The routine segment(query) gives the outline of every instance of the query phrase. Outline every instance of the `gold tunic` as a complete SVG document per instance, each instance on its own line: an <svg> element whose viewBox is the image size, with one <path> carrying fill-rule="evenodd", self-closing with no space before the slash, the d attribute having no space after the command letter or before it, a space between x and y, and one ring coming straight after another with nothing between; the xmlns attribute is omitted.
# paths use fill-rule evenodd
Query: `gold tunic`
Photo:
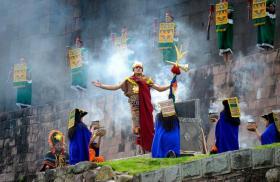
<svg viewBox="0 0 280 182"><path fill-rule="evenodd" d="M139 121L139 87L137 83L130 77L127 77L121 86L121 88L124 93L128 98L128 103L129 101L132 117L132 127L134 132L137 133L139 132L135 132L135 128L137 131L140 126ZM151 87L153 83L152 79L143 75L142 78L143 79L145 80L149 87Z"/></svg>

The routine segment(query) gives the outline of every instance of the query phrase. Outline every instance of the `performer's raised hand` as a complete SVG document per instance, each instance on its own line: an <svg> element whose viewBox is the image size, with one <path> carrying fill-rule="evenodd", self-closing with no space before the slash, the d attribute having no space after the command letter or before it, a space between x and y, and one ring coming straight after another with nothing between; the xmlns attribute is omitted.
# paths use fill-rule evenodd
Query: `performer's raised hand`
<svg viewBox="0 0 280 182"><path fill-rule="evenodd" d="M97 80L98 81L92 81L92 84L96 86L97 87L102 88L100 89L111 90L117 90L121 88L121 85L124 83L121 83L113 85L106 85Z"/></svg>
<svg viewBox="0 0 280 182"><path fill-rule="evenodd" d="M99 81L91 81L93 82L91 83L97 87L101 87L101 82Z"/></svg>

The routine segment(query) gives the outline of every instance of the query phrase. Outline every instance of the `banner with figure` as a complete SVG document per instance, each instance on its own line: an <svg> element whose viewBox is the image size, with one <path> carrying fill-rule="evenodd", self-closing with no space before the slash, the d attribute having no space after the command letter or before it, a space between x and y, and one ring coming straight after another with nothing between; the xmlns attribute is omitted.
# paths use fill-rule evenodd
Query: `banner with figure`
<svg viewBox="0 0 280 182"><path fill-rule="evenodd" d="M82 57L81 48L76 48L72 49L69 49L68 54L69 57L70 67L72 70L78 68L82 67Z"/></svg>
<svg viewBox="0 0 280 182"><path fill-rule="evenodd" d="M175 23L171 22L173 23L160 23L159 32L159 47L160 49L164 49L172 47L174 42L175 30Z"/></svg>
<svg viewBox="0 0 280 182"><path fill-rule="evenodd" d="M17 89L16 101L16 105L20 107L20 108L29 107L31 106L32 96L32 83L31 78L30 69L27 68L27 64L25 63L18 63L20 64L15 64L13 68L13 84Z"/></svg>
<svg viewBox="0 0 280 182"><path fill-rule="evenodd" d="M71 69L71 80L72 78L71 84L71 88L75 89L76 90L85 90L87 87L87 73L88 73L84 58L86 50L85 48L71 48L73 49L69 49L68 54L70 67Z"/></svg>
<svg viewBox="0 0 280 182"><path fill-rule="evenodd" d="M222 3L217 3L215 6L215 12L216 16L215 20L217 36L217 39L219 51L219 55L223 57L225 62L228 62L230 55L233 54L233 25L234 27L233 12L234 12L232 4L227 2L220 2Z"/></svg>
<svg viewBox="0 0 280 182"><path fill-rule="evenodd" d="M68 122L68 129L72 128L75 124L75 109L73 110L69 113Z"/></svg>
<svg viewBox="0 0 280 182"><path fill-rule="evenodd" d="M116 34L118 33L113 33L111 34L113 46L117 48L123 49L127 48L128 38L128 34L127 29L122 29L122 31L121 35Z"/></svg>
<svg viewBox="0 0 280 182"><path fill-rule="evenodd" d="M217 27L219 25L223 25L228 24L228 2L224 2L216 4L216 23Z"/></svg>
<svg viewBox="0 0 280 182"><path fill-rule="evenodd" d="M253 0L252 9L252 18L255 26L257 26L265 24L265 19L264 19L266 16L266 0Z"/></svg>
<svg viewBox="0 0 280 182"><path fill-rule="evenodd" d="M257 47L261 50L267 50L274 49L275 40L276 26L276 0L253 0L252 7L252 20L255 27L256 25L257 33Z"/></svg>
<svg viewBox="0 0 280 182"><path fill-rule="evenodd" d="M238 98L236 97L232 97L234 98L230 98L226 99L228 100L228 102L231 114L232 117L240 117L240 108L238 102Z"/></svg>
<svg viewBox="0 0 280 182"><path fill-rule="evenodd" d="M15 64L13 70L13 85L17 87L25 86L25 84L27 81L27 65L25 63L21 63L19 64Z"/></svg>

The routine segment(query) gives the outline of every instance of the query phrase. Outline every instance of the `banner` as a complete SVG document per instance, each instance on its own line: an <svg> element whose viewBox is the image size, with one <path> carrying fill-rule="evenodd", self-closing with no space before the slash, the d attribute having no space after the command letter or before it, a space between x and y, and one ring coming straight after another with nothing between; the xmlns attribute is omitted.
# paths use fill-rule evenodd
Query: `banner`
<svg viewBox="0 0 280 182"><path fill-rule="evenodd" d="M171 116L176 115L175 107L172 99L167 100L163 101L162 101L158 103L160 107L163 117L167 117Z"/></svg>
<svg viewBox="0 0 280 182"><path fill-rule="evenodd" d="M128 34L127 29L122 29L122 32L120 36L119 37L117 33L113 33L111 34L112 38L112 40L114 47L119 48L123 48L121 49L127 48Z"/></svg>
<svg viewBox="0 0 280 182"><path fill-rule="evenodd" d="M232 97L234 98L230 98L226 99L228 100L228 102L231 114L232 117L240 117L240 108L238 102L238 98L236 97Z"/></svg>
<svg viewBox="0 0 280 182"><path fill-rule="evenodd" d="M223 25L228 23L228 2L224 2L216 4L216 25Z"/></svg>
<svg viewBox="0 0 280 182"><path fill-rule="evenodd" d="M73 127L75 123L75 109L73 110L69 113L68 122L68 129L69 129Z"/></svg>
<svg viewBox="0 0 280 182"><path fill-rule="evenodd" d="M253 21L255 19L262 18L266 17L266 0L253 0L252 11L252 17Z"/></svg>
<svg viewBox="0 0 280 182"><path fill-rule="evenodd" d="M175 30L175 23L160 23L159 36L159 47L162 48L168 48L173 45L174 40Z"/></svg>
<svg viewBox="0 0 280 182"><path fill-rule="evenodd" d="M16 86L24 86L27 81L27 65L24 63L19 63L21 64L16 64L14 65L13 74L13 85Z"/></svg>
<svg viewBox="0 0 280 182"><path fill-rule="evenodd" d="M273 112L274 123L275 123L277 130L279 133L280 135L280 112Z"/></svg>
<svg viewBox="0 0 280 182"><path fill-rule="evenodd" d="M70 68L73 69L82 67L82 59L81 48L76 48L74 49L69 49L68 53L70 65Z"/></svg>

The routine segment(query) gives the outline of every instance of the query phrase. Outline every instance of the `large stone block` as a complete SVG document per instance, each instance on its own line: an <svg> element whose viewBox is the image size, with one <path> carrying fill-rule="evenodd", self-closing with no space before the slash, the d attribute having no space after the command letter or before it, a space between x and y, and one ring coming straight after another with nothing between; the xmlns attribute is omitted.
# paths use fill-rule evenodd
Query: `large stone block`
<svg viewBox="0 0 280 182"><path fill-rule="evenodd" d="M243 150L235 151L230 153L231 163L231 168L235 170L239 170L251 167L252 165L252 153L251 149L245 149Z"/></svg>
<svg viewBox="0 0 280 182"><path fill-rule="evenodd" d="M65 101L65 102L60 103L55 106L55 111L57 112L65 110L68 110L70 107L70 102L69 101Z"/></svg>
<svg viewBox="0 0 280 182"><path fill-rule="evenodd" d="M86 182L95 181L96 175L96 171L92 170L91 170L84 172L83 175Z"/></svg>
<svg viewBox="0 0 280 182"><path fill-rule="evenodd" d="M44 105L46 106L42 106L38 107L38 112L41 116L41 114L46 114L53 113L54 110L53 105Z"/></svg>
<svg viewBox="0 0 280 182"><path fill-rule="evenodd" d="M115 172L114 174L113 170L111 166L102 166L101 168L97 168L96 171L97 171L96 176L96 181L108 181L112 180L115 176Z"/></svg>
<svg viewBox="0 0 280 182"><path fill-rule="evenodd" d="M1 121L6 121L8 118L8 114L3 112L4 113L0 113L0 121L3 122Z"/></svg>
<svg viewBox="0 0 280 182"><path fill-rule="evenodd" d="M274 165L274 149L254 149L253 148L252 153L253 169L267 168L275 166Z"/></svg>
<svg viewBox="0 0 280 182"><path fill-rule="evenodd" d="M200 142L202 137L201 128L200 130L201 119L197 118L187 118L179 117L180 125L180 142L181 150L188 150L197 151L201 151L203 147L202 146L202 142ZM196 140L198 140L198 142L192 142Z"/></svg>
<svg viewBox="0 0 280 182"><path fill-rule="evenodd" d="M210 176L208 175L214 176L228 173L231 171L230 166L230 160L229 153L223 153L225 154L220 154L216 156L210 157L212 158L207 158L202 160L202 166L203 176Z"/></svg>
<svg viewBox="0 0 280 182"><path fill-rule="evenodd" d="M280 180L280 169L276 168L272 169L270 169L266 172L265 176L268 182L279 182Z"/></svg>
<svg viewBox="0 0 280 182"><path fill-rule="evenodd" d="M11 172L12 173L6 173L5 176L4 182L5 180L5 182L14 181L15 175L15 174Z"/></svg>
<svg viewBox="0 0 280 182"><path fill-rule="evenodd" d="M275 151L275 166L280 166L280 148L276 148L274 149Z"/></svg>
<svg viewBox="0 0 280 182"><path fill-rule="evenodd" d="M4 140L2 138L0 141L0 149L3 149L4 147Z"/></svg>
<svg viewBox="0 0 280 182"><path fill-rule="evenodd" d="M80 162L74 165L74 168L73 172L74 174L78 174L88 170L91 169L95 169L97 166L97 164L92 162L86 161L82 161L84 162Z"/></svg>
<svg viewBox="0 0 280 182"><path fill-rule="evenodd" d="M162 170L153 171L145 173L142 173L140 176L141 181L144 182L155 182L155 181L159 182L163 182L164 180L164 170L160 169Z"/></svg>
<svg viewBox="0 0 280 182"><path fill-rule="evenodd" d="M39 117L37 116L29 116L28 119L29 117L29 121L31 125L36 124L40 123L39 122Z"/></svg>
<svg viewBox="0 0 280 182"><path fill-rule="evenodd" d="M167 182L171 181L173 182L177 182L181 181L181 167L180 165L176 165L176 166L169 167L164 169L164 181Z"/></svg>
<svg viewBox="0 0 280 182"><path fill-rule="evenodd" d="M54 181L54 180L56 177L56 170L54 169L49 169L51 170L46 170L44 178L45 178L45 181Z"/></svg>
<svg viewBox="0 0 280 182"><path fill-rule="evenodd" d="M184 164L181 165L181 171L182 179L185 178L192 178L201 177L202 173L202 171L201 160L196 160L198 161L194 161Z"/></svg>

